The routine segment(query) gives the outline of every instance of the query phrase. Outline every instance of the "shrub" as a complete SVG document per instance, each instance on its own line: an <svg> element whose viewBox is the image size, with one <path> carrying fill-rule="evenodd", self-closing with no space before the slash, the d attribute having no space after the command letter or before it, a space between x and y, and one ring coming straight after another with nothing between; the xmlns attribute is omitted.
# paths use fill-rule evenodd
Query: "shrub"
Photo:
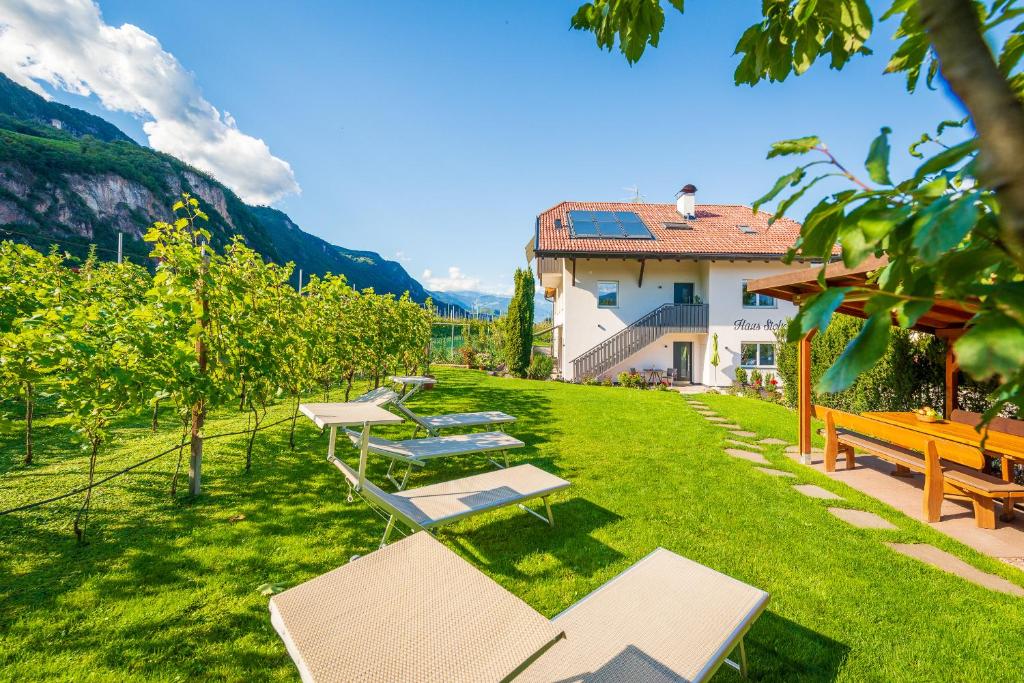
<svg viewBox="0 0 1024 683"><path fill-rule="evenodd" d="M601 380L600 380L595 376L588 376L583 377L580 381L581 384L589 386L598 386L602 384Z"/></svg>
<svg viewBox="0 0 1024 683"><path fill-rule="evenodd" d="M475 362L476 352L471 346L462 346L459 350L463 363L464 364L469 367L473 367Z"/></svg>
<svg viewBox="0 0 1024 683"><path fill-rule="evenodd" d="M603 379L603 381L599 383L603 386L609 387L613 386L613 382L611 378L610 377Z"/></svg>
<svg viewBox="0 0 1024 683"><path fill-rule="evenodd" d="M750 383L755 387L759 387L762 385L763 379L762 375L760 371L755 369L750 372Z"/></svg>
<svg viewBox="0 0 1024 683"><path fill-rule="evenodd" d="M484 352L475 353L475 363L478 368L486 370L493 368L493 357L490 353Z"/></svg>
<svg viewBox="0 0 1024 683"><path fill-rule="evenodd" d="M529 379L541 380L550 379L553 368L553 359L547 355L538 353L534 355L527 372Z"/></svg>
<svg viewBox="0 0 1024 683"><path fill-rule="evenodd" d="M748 379L746 370L742 368L737 368L735 372L735 381L737 385L742 386L747 384Z"/></svg>
<svg viewBox="0 0 1024 683"><path fill-rule="evenodd" d="M618 375L618 381L621 386L629 388L639 388L641 389L646 387L646 381L642 375L638 373L623 372Z"/></svg>

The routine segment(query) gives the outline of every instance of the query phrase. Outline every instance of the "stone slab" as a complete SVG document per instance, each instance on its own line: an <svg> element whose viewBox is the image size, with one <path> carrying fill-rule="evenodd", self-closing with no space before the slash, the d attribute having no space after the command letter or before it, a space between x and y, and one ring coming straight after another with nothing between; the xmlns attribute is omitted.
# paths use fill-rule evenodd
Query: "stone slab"
<svg viewBox="0 0 1024 683"><path fill-rule="evenodd" d="M816 485L810 484L806 484L802 485L796 485L793 488L804 495L813 498L827 500L842 500L842 497Z"/></svg>
<svg viewBox="0 0 1024 683"><path fill-rule="evenodd" d="M728 455L759 464L767 465L771 463L760 453L747 450L728 448L724 450Z"/></svg>
<svg viewBox="0 0 1024 683"><path fill-rule="evenodd" d="M730 430L742 430L742 426L731 423L725 423L719 422L721 423L716 423L716 426L724 428Z"/></svg>
<svg viewBox="0 0 1024 683"><path fill-rule="evenodd" d="M726 439L726 443L737 447L750 450L761 451L762 447L748 442L731 439Z"/></svg>
<svg viewBox="0 0 1024 683"><path fill-rule="evenodd" d="M843 508L829 508L828 511L836 517L858 528L894 530L898 528L887 520L876 514L865 511Z"/></svg>
<svg viewBox="0 0 1024 683"><path fill-rule="evenodd" d="M910 544L886 543L890 548L899 553L918 560L944 571L953 574L971 582L994 591L1024 597L1024 588L1012 583L1001 577L984 572L948 553L928 544Z"/></svg>
<svg viewBox="0 0 1024 683"><path fill-rule="evenodd" d="M764 474L772 476L781 477L795 478L797 476L790 472L786 471L773 469L765 467L757 467L756 469Z"/></svg>
<svg viewBox="0 0 1024 683"><path fill-rule="evenodd" d="M706 415L705 418L710 421L715 422L726 422L726 418L720 417L721 416L710 415Z"/></svg>
<svg viewBox="0 0 1024 683"><path fill-rule="evenodd" d="M756 437L757 435L756 433L751 431L737 430L732 430L729 432L735 436L749 438Z"/></svg>
<svg viewBox="0 0 1024 683"><path fill-rule="evenodd" d="M774 445L785 445L788 443L787 441L772 437L768 437L760 440L759 442L763 444Z"/></svg>

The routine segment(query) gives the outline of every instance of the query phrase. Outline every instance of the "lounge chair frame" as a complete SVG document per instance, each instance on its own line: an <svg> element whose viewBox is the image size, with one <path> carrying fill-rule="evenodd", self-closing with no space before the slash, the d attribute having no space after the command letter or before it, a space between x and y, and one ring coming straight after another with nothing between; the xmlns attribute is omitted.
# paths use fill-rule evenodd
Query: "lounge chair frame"
<svg viewBox="0 0 1024 683"><path fill-rule="evenodd" d="M370 505L386 511L389 516L379 547L384 547L393 531L396 523L401 522L414 531L423 530L433 533L434 529L473 515L500 508L515 505L554 528L554 520L549 498L553 494L566 488L569 484L563 480L561 485L533 493L530 497L510 499L491 506L476 508L469 508L463 512L432 520L418 520L403 512L395 503L395 495L386 493L366 478L366 470L370 446L370 425L364 424L358 434L359 460L358 469L354 470L335 455L337 427L331 427L327 460L341 471L348 483L350 501L354 493L360 496ZM527 507L522 502L535 498L541 498L545 508L545 516ZM499 471L509 472L515 469L503 468ZM528 464L519 467L533 467Z"/></svg>

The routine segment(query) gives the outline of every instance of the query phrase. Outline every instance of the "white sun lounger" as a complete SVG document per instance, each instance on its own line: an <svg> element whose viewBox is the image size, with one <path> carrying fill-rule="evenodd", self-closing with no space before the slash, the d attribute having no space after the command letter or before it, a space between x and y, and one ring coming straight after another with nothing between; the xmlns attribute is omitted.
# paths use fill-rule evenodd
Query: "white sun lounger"
<svg viewBox="0 0 1024 683"><path fill-rule="evenodd" d="M366 471L362 466L359 473L333 455L328 458L345 476L352 491L360 494L368 503L384 510L390 516L380 545L385 546L396 524L400 523L414 531L434 529L467 517L503 507L515 505L553 526L554 522L549 500L549 496L568 487L569 482L532 465L526 464L393 493L387 493L359 474ZM526 507L522 503L539 498L545 505L546 517Z"/></svg>
<svg viewBox="0 0 1024 683"><path fill-rule="evenodd" d="M476 454L500 454L503 459L503 464L489 458L491 462L500 467L509 467L507 450L526 446L523 442L503 432L482 432L474 433L394 441L378 437L369 437L368 442L368 452L391 459L386 477L400 490L404 489L412 468L424 466L425 462L431 459ZM348 428L346 432L353 444L359 447L361 434ZM394 471L396 464L406 464L406 469L401 481L394 478Z"/></svg>
<svg viewBox="0 0 1024 683"><path fill-rule="evenodd" d="M430 436L438 436L441 431L447 429L502 425L516 422L516 418L501 411L486 411L423 416L413 412L403 401L394 401L393 405L420 428L424 429Z"/></svg>
<svg viewBox="0 0 1024 683"><path fill-rule="evenodd" d="M741 673L746 674L742 638L766 606L768 594L661 548L550 621L429 535L418 533L270 598L271 622L284 642L302 678L307 683L346 681L702 681L711 677L733 649L739 649Z"/></svg>

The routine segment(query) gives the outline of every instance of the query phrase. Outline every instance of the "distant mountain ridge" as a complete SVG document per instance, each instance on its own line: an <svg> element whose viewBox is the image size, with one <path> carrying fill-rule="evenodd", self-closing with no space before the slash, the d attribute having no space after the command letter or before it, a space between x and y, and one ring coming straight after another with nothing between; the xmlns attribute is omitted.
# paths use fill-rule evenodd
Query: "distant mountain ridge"
<svg viewBox="0 0 1024 683"><path fill-rule="evenodd" d="M464 307L468 312L491 315L506 315L512 297L508 295L501 295L469 290L461 291L431 292L435 302L439 302ZM542 290L538 290L534 298L534 309L538 320L550 317L550 302L544 299Z"/></svg>
<svg viewBox="0 0 1024 683"><path fill-rule="evenodd" d="M124 255L135 262L148 263L149 248L141 237L152 222L170 219L170 206L183 191L196 195L209 218L213 244L222 246L234 235L243 235L248 245L277 264L292 261L306 275L331 273L344 275L353 287L400 295L407 291L414 300L423 303L430 294L398 263L383 258L375 252L348 250L303 231L284 213L273 208L249 206L217 180L174 157L138 144L111 123L79 109L49 102L0 73L0 239L13 239L46 251L53 242L80 258L94 244L100 258L115 258L118 233L124 233Z"/></svg>

